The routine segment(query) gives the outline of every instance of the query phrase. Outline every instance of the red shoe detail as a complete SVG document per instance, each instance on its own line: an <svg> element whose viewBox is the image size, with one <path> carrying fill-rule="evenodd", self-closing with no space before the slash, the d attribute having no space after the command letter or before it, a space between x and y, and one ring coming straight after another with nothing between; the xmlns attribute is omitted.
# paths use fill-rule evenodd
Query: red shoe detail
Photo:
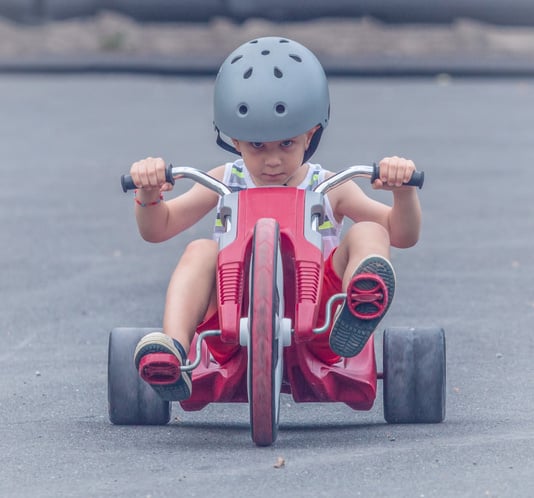
<svg viewBox="0 0 534 498"><path fill-rule="evenodd" d="M362 273L354 276L348 286L347 301L348 306L352 314L358 318L368 320L377 318L383 315L387 308L388 302L388 289L381 277L372 273ZM364 311L358 309L362 304L366 304Z"/></svg>
<svg viewBox="0 0 534 498"><path fill-rule="evenodd" d="M152 354L147 354L142 357L139 364L139 374L143 380L150 384L161 385L174 384L180 379L181 373L179 360L177 359L175 355L166 353L150 353Z"/></svg>

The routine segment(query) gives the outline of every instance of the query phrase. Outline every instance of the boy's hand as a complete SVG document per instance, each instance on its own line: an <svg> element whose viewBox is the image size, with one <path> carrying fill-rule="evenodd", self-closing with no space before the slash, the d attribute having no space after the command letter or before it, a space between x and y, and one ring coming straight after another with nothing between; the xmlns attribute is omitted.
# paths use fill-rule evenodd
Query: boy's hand
<svg viewBox="0 0 534 498"><path fill-rule="evenodd" d="M134 183L139 189L143 189L144 191L157 190L160 192L171 191L174 186L166 181L166 166L164 160L161 158L152 158L150 157L134 163L131 167L130 174Z"/></svg>
<svg viewBox="0 0 534 498"><path fill-rule="evenodd" d="M373 182L373 189L392 190L401 188L405 189L412 188L414 187L404 186L403 183L408 182L416 168L414 162L411 160L400 157L394 156L382 159L379 164L379 178Z"/></svg>

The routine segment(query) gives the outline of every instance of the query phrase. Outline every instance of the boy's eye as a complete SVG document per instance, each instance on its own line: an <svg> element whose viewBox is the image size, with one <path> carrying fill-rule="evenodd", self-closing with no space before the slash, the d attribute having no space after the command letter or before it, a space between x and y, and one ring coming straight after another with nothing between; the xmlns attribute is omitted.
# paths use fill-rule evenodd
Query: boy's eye
<svg viewBox="0 0 534 498"><path fill-rule="evenodd" d="M262 142L251 142L252 147L256 149L262 148L263 144Z"/></svg>
<svg viewBox="0 0 534 498"><path fill-rule="evenodd" d="M281 144L282 147L290 147L293 143L293 141L291 140L284 140L286 141L282 141Z"/></svg>

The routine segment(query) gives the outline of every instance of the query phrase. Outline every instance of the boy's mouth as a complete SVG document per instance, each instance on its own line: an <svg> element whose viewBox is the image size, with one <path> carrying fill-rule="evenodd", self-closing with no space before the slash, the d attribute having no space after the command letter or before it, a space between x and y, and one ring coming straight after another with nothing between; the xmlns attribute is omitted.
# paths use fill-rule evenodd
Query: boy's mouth
<svg viewBox="0 0 534 498"><path fill-rule="evenodd" d="M287 176L282 173L279 174L263 174L262 176L269 181L274 182L279 181L281 182L285 180Z"/></svg>

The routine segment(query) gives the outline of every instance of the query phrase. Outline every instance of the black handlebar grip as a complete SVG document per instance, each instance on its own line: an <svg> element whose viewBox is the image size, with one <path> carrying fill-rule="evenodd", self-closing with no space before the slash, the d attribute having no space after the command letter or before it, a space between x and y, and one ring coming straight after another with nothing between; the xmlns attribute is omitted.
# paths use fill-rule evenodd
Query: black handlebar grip
<svg viewBox="0 0 534 498"><path fill-rule="evenodd" d="M133 181L131 175L127 174L121 175L121 184L123 192L127 192L129 190L133 190L137 188L137 187ZM166 181L174 186L175 180L172 174L172 164L169 164L166 169Z"/></svg>
<svg viewBox="0 0 534 498"><path fill-rule="evenodd" d="M424 171L414 171L411 178L409 182L405 183L406 185L415 186L419 188L420 190L423 186L424 182Z"/></svg>
<svg viewBox="0 0 534 498"><path fill-rule="evenodd" d="M420 190L423 186L424 182L424 171L414 171L411 178L408 182L404 183L404 185L418 187ZM375 164L373 164L373 173L371 177L371 183L372 183L379 178L379 167Z"/></svg>
<svg viewBox="0 0 534 498"><path fill-rule="evenodd" d="M123 192L127 192L128 190L132 190L136 188L137 188L132 179L131 175L127 174L125 174L121 176L121 184Z"/></svg>

